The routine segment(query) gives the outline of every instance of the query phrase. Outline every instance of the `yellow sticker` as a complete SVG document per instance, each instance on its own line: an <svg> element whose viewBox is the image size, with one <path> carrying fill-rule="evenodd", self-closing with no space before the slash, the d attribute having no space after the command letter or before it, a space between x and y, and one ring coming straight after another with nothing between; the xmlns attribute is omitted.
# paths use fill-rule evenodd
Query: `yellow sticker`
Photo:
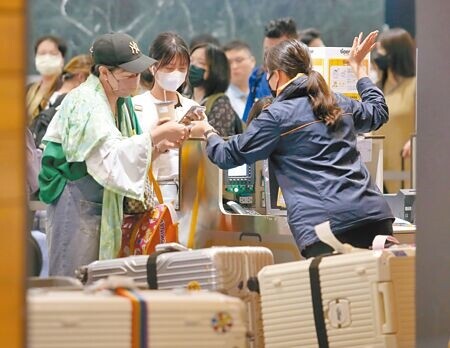
<svg viewBox="0 0 450 348"><path fill-rule="evenodd" d="M199 282L197 281L190 281L187 285L187 289L190 291L196 291L201 290L201 286Z"/></svg>

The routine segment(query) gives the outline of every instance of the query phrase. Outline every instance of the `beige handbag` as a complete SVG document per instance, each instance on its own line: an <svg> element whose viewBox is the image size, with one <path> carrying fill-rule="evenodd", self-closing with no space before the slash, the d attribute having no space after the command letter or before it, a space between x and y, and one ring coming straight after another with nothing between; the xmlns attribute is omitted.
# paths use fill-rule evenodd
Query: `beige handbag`
<svg viewBox="0 0 450 348"><path fill-rule="evenodd" d="M154 188L158 185L153 175L152 166L150 166L145 182L144 191L144 200L142 201L132 198L124 197L123 206L123 213L127 215L140 214L152 210L154 206L158 204L155 200Z"/></svg>

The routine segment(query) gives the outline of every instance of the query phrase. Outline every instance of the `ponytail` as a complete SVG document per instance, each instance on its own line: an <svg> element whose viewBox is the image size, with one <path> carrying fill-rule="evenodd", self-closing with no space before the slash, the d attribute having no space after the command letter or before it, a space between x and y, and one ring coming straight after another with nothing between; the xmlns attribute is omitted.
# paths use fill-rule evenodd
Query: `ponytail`
<svg viewBox="0 0 450 348"><path fill-rule="evenodd" d="M294 78L299 73L305 74L308 78L306 87L308 98L311 104L314 114L319 120L324 122L328 126L335 126L339 120L343 112L337 103L335 96L329 88L321 74L313 70L311 66L311 59L308 47L304 44L297 40L285 40L274 46L267 51L265 55L265 65L269 71L282 70L289 78Z"/></svg>
<svg viewBox="0 0 450 348"><path fill-rule="evenodd" d="M316 71L311 69L308 73L307 89L308 97L313 109L314 115L328 126L335 126L340 119L342 113L342 109L338 105L335 97L329 88L321 74Z"/></svg>

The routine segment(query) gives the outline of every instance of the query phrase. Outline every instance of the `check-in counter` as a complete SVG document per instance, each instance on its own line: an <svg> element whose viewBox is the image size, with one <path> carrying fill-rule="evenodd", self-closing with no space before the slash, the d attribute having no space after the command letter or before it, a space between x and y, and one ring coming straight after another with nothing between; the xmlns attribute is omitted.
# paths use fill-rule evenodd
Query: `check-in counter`
<svg viewBox="0 0 450 348"><path fill-rule="evenodd" d="M245 165L224 172L208 160L206 155L205 142L201 140L187 140L180 151L180 171L179 192L177 205L180 219L179 230L180 241L191 248L202 248L217 245L250 245L265 246L273 250L276 263L299 260L301 257L287 223L285 204L274 175L267 161L260 161L251 165ZM382 186L383 178L382 159L383 145L383 136L370 136L358 139L361 154L377 184ZM404 243L414 243L415 225L394 225L394 231L399 240ZM30 202L31 210L45 210L45 205L39 202Z"/></svg>
<svg viewBox="0 0 450 348"><path fill-rule="evenodd" d="M180 182L180 238L182 243L192 248L199 248L217 245L255 245L268 247L274 252L275 262L286 262L300 259L300 254L291 233L285 216L265 215L263 163L259 162L249 168L243 168L243 172L238 171L235 176L228 174L225 177L223 171L209 161L204 150L205 142L198 140L187 140L181 149ZM244 211L236 212L226 202L234 199Z"/></svg>
<svg viewBox="0 0 450 348"><path fill-rule="evenodd" d="M300 259L301 257L287 223L286 212L283 199L274 175L270 169L267 161L258 162L253 165L246 165L226 171L221 170L209 161L204 148L206 142L199 140L187 140L181 150L180 177L180 240L190 248L199 248L217 245L255 245L268 247L274 252L275 262L286 262ZM378 185L382 186L382 167L383 137L371 136L360 140L359 144L363 143L365 160ZM395 225L393 230L403 243L413 243L415 226Z"/></svg>

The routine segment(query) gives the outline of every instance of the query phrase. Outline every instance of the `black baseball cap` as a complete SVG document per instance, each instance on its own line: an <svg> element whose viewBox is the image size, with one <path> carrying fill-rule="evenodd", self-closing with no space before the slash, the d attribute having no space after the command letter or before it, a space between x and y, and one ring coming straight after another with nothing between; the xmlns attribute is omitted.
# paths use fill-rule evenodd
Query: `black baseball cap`
<svg viewBox="0 0 450 348"><path fill-rule="evenodd" d="M156 60L143 54L140 50L136 41L130 36L124 33L108 33L98 37L93 44L91 51L94 63L103 65L120 67L129 72L136 73L140 73L146 70L150 66L157 62Z"/></svg>

